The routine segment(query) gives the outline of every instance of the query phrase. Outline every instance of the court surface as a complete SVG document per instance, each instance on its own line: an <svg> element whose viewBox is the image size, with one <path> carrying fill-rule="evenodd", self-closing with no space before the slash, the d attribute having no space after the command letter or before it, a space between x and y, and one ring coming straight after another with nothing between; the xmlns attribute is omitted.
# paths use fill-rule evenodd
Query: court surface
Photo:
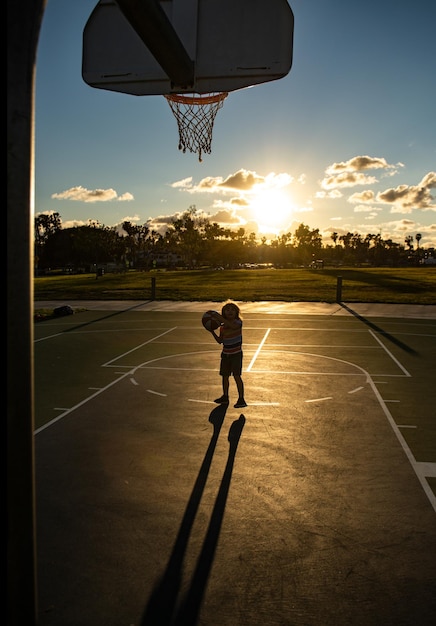
<svg viewBox="0 0 436 626"><path fill-rule="evenodd" d="M230 380L230 405L222 407L212 401L221 394L219 363L220 347L200 325L201 313L208 308L221 308L218 303L182 303L178 306L156 302L87 305L87 311L35 324L35 436L39 623L43 626L134 626L181 624L212 626L315 626L433 625L436 614L436 455L434 362L436 355L436 314L427 306L425 314L355 305L293 305L241 303L244 325L244 382L248 407L235 410L236 387Z"/></svg>

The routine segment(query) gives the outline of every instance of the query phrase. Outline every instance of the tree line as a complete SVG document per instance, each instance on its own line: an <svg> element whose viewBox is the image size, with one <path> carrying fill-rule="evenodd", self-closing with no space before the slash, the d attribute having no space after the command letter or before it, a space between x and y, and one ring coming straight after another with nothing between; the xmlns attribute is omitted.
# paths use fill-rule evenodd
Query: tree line
<svg viewBox="0 0 436 626"><path fill-rule="evenodd" d="M342 236L335 232L331 234L332 243L324 245L319 231L301 223L293 233L286 233L268 241L265 237L258 239L254 233L247 233L243 227L236 230L222 227L198 212L195 206L191 206L180 217L174 217L163 235L146 225L135 225L128 221L122 222L122 227L108 227L92 221L86 225L63 229L59 213L37 215L34 220L35 273L43 273L49 270L60 269L73 272L92 272L103 267L124 271L129 269L148 270L156 267L193 269L203 267L234 268L246 265L263 264L281 267L340 265L398 266L422 263L425 258L436 257L435 251L432 247L426 250L420 247L421 234L415 234L416 249L412 235L407 236L403 245L375 234L348 233Z"/></svg>

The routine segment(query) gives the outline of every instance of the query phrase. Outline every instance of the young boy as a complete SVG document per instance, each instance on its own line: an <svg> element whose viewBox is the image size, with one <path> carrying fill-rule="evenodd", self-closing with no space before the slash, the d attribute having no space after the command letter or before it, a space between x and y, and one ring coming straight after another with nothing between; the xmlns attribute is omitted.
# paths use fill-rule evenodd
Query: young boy
<svg viewBox="0 0 436 626"><path fill-rule="evenodd" d="M244 398L244 385L241 377L243 353L242 350L242 320L239 307L231 300L225 302L222 307L221 316L218 312L213 318L220 324L218 336L214 330L210 331L217 343L222 344L221 360L220 365L220 374L222 378L222 383L223 395L214 401L219 404L229 404L229 381L230 375L233 375L238 391L238 400L233 408L242 408L248 405Z"/></svg>

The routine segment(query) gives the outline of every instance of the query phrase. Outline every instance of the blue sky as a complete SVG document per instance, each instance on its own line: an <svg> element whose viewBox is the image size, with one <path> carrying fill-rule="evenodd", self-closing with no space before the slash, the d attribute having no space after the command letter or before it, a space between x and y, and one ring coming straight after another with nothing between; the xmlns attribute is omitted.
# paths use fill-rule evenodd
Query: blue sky
<svg viewBox="0 0 436 626"><path fill-rule="evenodd" d="M133 96L90 87L82 78L82 34L97 0L48 0L41 28L37 57L35 123L35 213L58 212L65 227L93 222L112 227L126 220L162 230L171 218L193 206L226 228L241 228L268 237L294 231L300 223L319 229L326 243L332 243L331 232L377 234L403 244L406 236L422 234L420 247L436 247L436 4L423 0L368 0L359 3L342 0L294 0L290 3L295 19L292 69L285 78L230 93L216 117L211 151L200 164L197 154L179 152L176 121L164 96Z"/></svg>

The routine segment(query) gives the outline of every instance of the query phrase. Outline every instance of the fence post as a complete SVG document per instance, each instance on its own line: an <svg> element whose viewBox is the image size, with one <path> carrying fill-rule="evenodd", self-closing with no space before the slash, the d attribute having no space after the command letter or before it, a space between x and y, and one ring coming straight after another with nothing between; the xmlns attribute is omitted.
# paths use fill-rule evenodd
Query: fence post
<svg viewBox="0 0 436 626"><path fill-rule="evenodd" d="M156 279L157 278L153 277L151 279L151 300L155 301L156 291Z"/></svg>
<svg viewBox="0 0 436 626"><path fill-rule="evenodd" d="M342 278L341 276L337 276L336 296L336 302L339 303L342 301Z"/></svg>

